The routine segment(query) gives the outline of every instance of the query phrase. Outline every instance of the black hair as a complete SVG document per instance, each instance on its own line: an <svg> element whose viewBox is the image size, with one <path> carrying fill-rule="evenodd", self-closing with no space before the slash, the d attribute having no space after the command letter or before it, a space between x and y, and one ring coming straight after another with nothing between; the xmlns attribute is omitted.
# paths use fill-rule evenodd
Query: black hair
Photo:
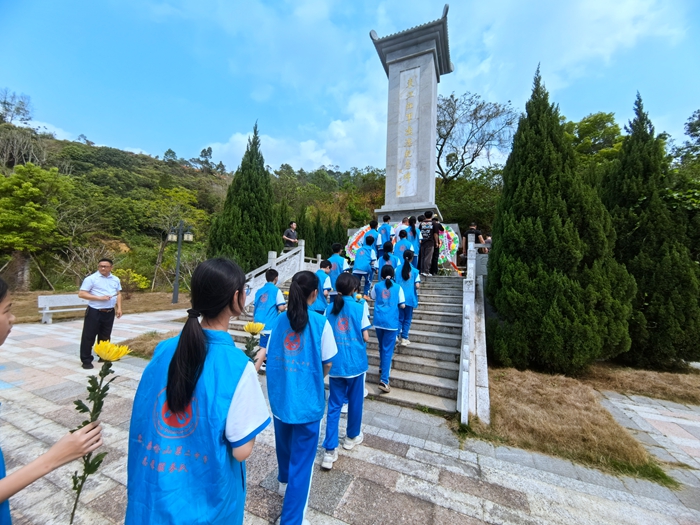
<svg viewBox="0 0 700 525"><path fill-rule="evenodd" d="M4 300L7 295L9 288L6 282L1 278L0 279L0 303Z"/></svg>
<svg viewBox="0 0 700 525"><path fill-rule="evenodd" d="M426 211L424 214L425 218L427 219L431 219L433 216L433 212L431 211Z"/></svg>
<svg viewBox="0 0 700 525"><path fill-rule="evenodd" d="M342 246L340 243L333 243L331 248L333 253L335 254L340 253L343 247Z"/></svg>
<svg viewBox="0 0 700 525"><path fill-rule="evenodd" d="M470 228L472 228L472 227L476 229L477 225L475 222L473 222L470 224Z"/></svg>
<svg viewBox="0 0 700 525"><path fill-rule="evenodd" d="M318 289L319 279L317 275L310 271L300 271L295 274L292 280L289 291L287 311L288 318L292 329L297 333L301 333L306 327L308 323L308 299L313 292Z"/></svg>
<svg viewBox="0 0 700 525"><path fill-rule="evenodd" d="M333 307L331 313L336 316L342 309L344 305L344 301L343 296L351 295L355 289L357 278L347 273L342 273L336 281L336 289L338 292L335 297Z"/></svg>
<svg viewBox="0 0 700 525"><path fill-rule="evenodd" d="M390 289L393 285L392 280L395 274L393 266L387 264L383 266L381 273L381 278L385 279L385 284L387 289Z"/></svg>
<svg viewBox="0 0 700 525"><path fill-rule="evenodd" d="M356 293L359 293L361 288L361 279L358 277L350 273L347 275L351 275L355 281L355 284L354 289Z"/></svg>
<svg viewBox="0 0 700 525"><path fill-rule="evenodd" d="M388 241L383 244L383 252L384 250L383 258L386 262L390 260L390 255L393 251L393 243L389 241Z"/></svg>
<svg viewBox="0 0 700 525"><path fill-rule="evenodd" d="M320 267L321 269L328 268L332 268L332 263L328 260L323 260L322 262L321 260Z"/></svg>
<svg viewBox="0 0 700 525"><path fill-rule="evenodd" d="M410 218L409 216L409 226L408 228L413 236L415 238L417 234L416 229L416 218L415 216L411 216Z"/></svg>
<svg viewBox="0 0 700 525"><path fill-rule="evenodd" d="M402 239L408 238L407 237L407 233L405 228L401 230L400 230L399 234L399 238Z"/></svg>
<svg viewBox="0 0 700 525"><path fill-rule="evenodd" d="M402 269L402 277L404 281L408 280L411 274L412 267L411 263L414 257L414 252L411 250L407 250L403 252L404 263Z"/></svg>
<svg viewBox="0 0 700 525"><path fill-rule="evenodd" d="M371 220L369 223L370 228L372 229L376 229L378 225L378 222L375 220Z"/></svg>
<svg viewBox="0 0 700 525"><path fill-rule="evenodd" d="M182 413L189 404L206 360L208 350L204 333L198 319L200 314L206 319L216 318L227 306L233 308L235 293L239 291L238 300L245 295L245 274L235 262L224 258L215 258L203 262L197 266L191 277L191 299L192 309L188 311L189 316L181 332L177 347L169 365L166 390L168 406L173 413Z"/></svg>
<svg viewBox="0 0 700 525"><path fill-rule="evenodd" d="M389 215L384 215L383 218L383 222L389 222L391 218Z"/></svg>
<svg viewBox="0 0 700 525"><path fill-rule="evenodd" d="M432 220L434 222L439 222L439 218L437 217L433 217Z"/></svg>
<svg viewBox="0 0 700 525"><path fill-rule="evenodd" d="M418 221L419 222L423 222L425 219L425 215L419 215L417 219Z"/></svg>
<svg viewBox="0 0 700 525"><path fill-rule="evenodd" d="M373 244L375 239L374 238L372 235L369 235L365 237L364 242L365 245L370 246Z"/></svg>
<svg viewBox="0 0 700 525"><path fill-rule="evenodd" d="M293 225L291 224L296 224L296 221L290 221L288 227L290 227Z"/></svg>
<svg viewBox="0 0 700 525"><path fill-rule="evenodd" d="M277 278L279 274L277 270L273 269L268 269L265 274L266 282L272 282Z"/></svg>
<svg viewBox="0 0 700 525"><path fill-rule="evenodd" d="M111 265L113 266L113 260L112 260L108 258L103 258L98 261L98 264L102 262L107 262Z"/></svg>

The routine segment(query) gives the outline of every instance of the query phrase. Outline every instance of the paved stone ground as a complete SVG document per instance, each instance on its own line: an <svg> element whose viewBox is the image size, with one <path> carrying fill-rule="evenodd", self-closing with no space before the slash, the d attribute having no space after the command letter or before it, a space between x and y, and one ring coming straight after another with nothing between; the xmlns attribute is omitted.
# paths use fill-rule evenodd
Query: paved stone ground
<svg viewBox="0 0 700 525"><path fill-rule="evenodd" d="M700 488L700 407L680 404L669 401L653 399L641 396L626 396L613 392L603 392L605 399L601 401L619 423L630 431L645 447L650 453L670 467L669 472L674 478L683 483L696 488ZM700 490L696 495L700 502Z"/></svg>
<svg viewBox="0 0 700 525"><path fill-rule="evenodd" d="M693 469L675 469L673 473L684 485L676 492L642 480L614 477L558 459L474 440L460 444L440 417L367 399L364 423L365 442L351 451L340 450L340 458L331 472L315 470L308 518L317 525L412 524L654 524L700 524L700 490ZM84 393L86 372L80 368L77 356L81 322L72 322L49 325L17 325L0 352L0 440L9 472L29 462L80 421L72 407L72 400ZM123 523L125 501L127 437L132 401L145 361L128 357L114 365L118 375L105 407L103 425L108 455L101 470L90 479L81 499L76 523L104 524ZM67 523L71 504L70 474L77 464L68 465L41 480L10 500L15 524ZM277 494L274 434L271 426L259 438L248 466L247 524L258 525L274 522L281 512L281 499ZM115 323L115 342L151 330L165 331L179 328L172 320L184 316L182 311L127 315ZM671 454L688 443L677 442L651 423L646 428L637 421L640 430ZM605 402L625 415L650 414L637 399L617 400L612 394ZM682 409L659 405L657 417L682 418L681 429L698 408L684 408L685 419L677 415Z"/></svg>

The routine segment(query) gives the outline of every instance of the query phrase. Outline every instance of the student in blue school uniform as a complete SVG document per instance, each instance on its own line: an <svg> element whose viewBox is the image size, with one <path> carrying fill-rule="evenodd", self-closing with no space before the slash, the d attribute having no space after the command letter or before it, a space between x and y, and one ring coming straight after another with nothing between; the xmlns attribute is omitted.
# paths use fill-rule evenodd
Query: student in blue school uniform
<svg viewBox="0 0 700 525"><path fill-rule="evenodd" d="M323 260L320 264L320 269L316 271L316 274L319 279L318 290L318 294L315 302L311 305L311 309L318 313L325 316L328 304L328 299L330 292L332 289L330 275L332 267L332 263L328 260Z"/></svg>
<svg viewBox="0 0 700 525"><path fill-rule="evenodd" d="M415 216L411 216L409 219L409 225L407 229L407 239L411 244L413 248L414 256L412 263L414 267L418 267L418 260L420 249L420 233L416 227L417 222Z"/></svg>
<svg viewBox="0 0 700 525"><path fill-rule="evenodd" d="M398 343L401 347L410 345L409 334L414 309L418 306L418 297L417 292L420 287L420 273L417 268L414 268L411 263L414 256L412 251L408 250L404 252L404 263L397 275L396 280L404 292L405 300L405 307L399 311L399 334Z"/></svg>
<svg viewBox="0 0 700 525"><path fill-rule="evenodd" d="M218 258L205 261L196 267L191 280L191 308L186 322L179 336L160 342L144 371L134 399L129 435L126 525L163 523L176 524L243 524L246 490L245 460L252 452L256 436L270 424L270 417L256 371L262 360L253 363L233 342L228 330L230 318L239 316L244 308L248 289L242 269L229 259Z"/></svg>
<svg viewBox="0 0 700 525"><path fill-rule="evenodd" d="M318 294L318 276L309 271L301 271L294 276L290 287L287 310L278 317L269 339L267 349L267 380L268 396L274 419L276 450L278 465L279 494L284 497L280 525L300 525L309 523L304 518L307 506L311 480L320 432L320 425L325 409L324 377L331 369L331 360L338 352L332 329L326 318L310 309Z"/></svg>
<svg viewBox="0 0 700 525"><path fill-rule="evenodd" d="M390 392L390 374L396 339L397 332L399 328L399 310L405 307L405 298L402 288L393 281L394 275L394 268L389 265L385 265L380 273L381 279L372 289L370 297L375 300L374 315L374 326L379 345L380 361L380 375L379 389L385 392Z"/></svg>
<svg viewBox="0 0 700 525"><path fill-rule="evenodd" d="M398 257L393 254L394 246L391 242L385 242L383 248L383 254L378 260L378 268L380 273L384 265L389 264L393 267L395 271L402 265L401 261Z"/></svg>
<svg viewBox="0 0 700 525"><path fill-rule="evenodd" d="M403 260L403 255L406 250L413 251L413 244L407 240L407 230L405 229L399 232L398 236L399 240L394 246L394 254L402 260Z"/></svg>
<svg viewBox="0 0 700 525"><path fill-rule="evenodd" d="M379 245L383 247L386 242L392 242L393 236L393 230L390 223L391 217L388 215L383 215L383 222L381 226L379 226L378 231L382 243L383 244ZM382 253L378 253L378 257L381 257Z"/></svg>
<svg viewBox="0 0 700 525"><path fill-rule="evenodd" d="M381 254L381 249L383 240L377 229L379 223L375 220L371 220L369 224L370 230L366 233L364 238L367 239L369 235L375 240L371 245L377 259L378 259ZM368 273L370 282L373 281L376 269L375 267L370 270L369 275ZM366 241L365 241L365 245L369 245Z"/></svg>
<svg viewBox="0 0 700 525"><path fill-rule="evenodd" d="M383 240L378 230L378 222L375 220L371 220L369 224L370 229L365 235L365 239L367 239L367 236L373 236L374 242L372 245L376 256L379 257L379 252L382 246Z"/></svg>
<svg viewBox="0 0 700 525"><path fill-rule="evenodd" d="M336 281L340 274L349 269L349 266L346 258L340 255L343 248L340 243L334 243L331 248L333 253L329 259L332 265L331 271L330 273L331 285L334 290L336 289Z"/></svg>
<svg viewBox="0 0 700 525"><path fill-rule="evenodd" d="M358 248L355 256L355 260L352 273L361 281L364 276L364 283L363 294L366 295L369 293L370 286L372 279L372 273L377 267L377 258L373 249L374 239L371 235L364 237L364 244Z"/></svg>
<svg viewBox="0 0 700 525"><path fill-rule="evenodd" d="M338 293L329 307L327 317L332 328L339 353L333 358L333 366L329 379L329 393L326 434L323 444L325 452L321 465L323 469L331 469L338 458L338 427L342 405L348 400L348 419L346 436L343 447L349 451L364 440L361 430L364 396L364 377L368 367L366 344L369 340L368 330L371 326L365 300L355 300L354 294L357 278L345 272L337 280Z"/></svg>
<svg viewBox="0 0 700 525"><path fill-rule="evenodd" d="M266 326L261 333L260 342L260 346L264 347L269 337L271 327L278 314L282 312L286 307L286 303L282 293L277 286L278 278L278 272L274 269L270 269L266 271L265 276L267 283L256 292L254 303L254 322L262 323Z"/></svg>

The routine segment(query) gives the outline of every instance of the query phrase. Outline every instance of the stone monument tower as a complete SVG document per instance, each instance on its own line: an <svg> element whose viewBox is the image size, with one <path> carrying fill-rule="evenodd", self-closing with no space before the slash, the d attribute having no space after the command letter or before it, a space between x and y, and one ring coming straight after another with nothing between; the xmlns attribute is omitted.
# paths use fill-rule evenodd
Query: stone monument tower
<svg viewBox="0 0 700 525"><path fill-rule="evenodd" d="M437 84L440 80L440 76L452 72L454 67L450 60L447 24L447 16L449 5L445 5L441 19L379 39L374 29L370 35L389 79L385 203L383 207L374 211L380 216L388 214L395 222L405 216L418 215L427 210L437 211L435 200L437 99Z"/></svg>

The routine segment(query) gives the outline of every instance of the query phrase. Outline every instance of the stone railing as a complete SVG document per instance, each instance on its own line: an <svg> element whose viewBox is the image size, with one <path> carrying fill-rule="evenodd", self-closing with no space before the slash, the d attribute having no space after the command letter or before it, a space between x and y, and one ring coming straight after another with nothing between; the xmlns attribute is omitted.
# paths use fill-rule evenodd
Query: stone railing
<svg viewBox="0 0 700 525"><path fill-rule="evenodd" d="M246 282L251 288L251 293L246 299L246 307L254 302L255 294L260 288L266 284L265 274L267 270L272 268L277 270L279 274L278 281L280 285L293 277L298 272L304 270L315 271L319 269L322 258L320 254L315 258L311 258L305 257L305 240L299 240L297 247L285 253L278 257L277 252L273 251L268 252L268 263L246 274Z"/></svg>
<svg viewBox="0 0 700 525"><path fill-rule="evenodd" d="M490 403L488 387L488 374L485 335L485 323L483 275L477 275L477 247L483 247L474 243L475 236L471 233L468 237L467 260L463 285L463 320L458 387L457 410L461 415L461 422L467 425L469 416L476 416L486 424L490 424Z"/></svg>
<svg viewBox="0 0 700 525"><path fill-rule="evenodd" d="M272 268L277 270L279 274L278 282L283 283L294 276L293 275L299 271L307 269L304 255L305 245L305 240L299 240L297 247L285 253L278 257L277 252L273 251L268 252L268 263L246 274L246 282L251 288L251 293L246 298L246 307L254 302L255 295L256 291L266 284L265 274L267 270Z"/></svg>

